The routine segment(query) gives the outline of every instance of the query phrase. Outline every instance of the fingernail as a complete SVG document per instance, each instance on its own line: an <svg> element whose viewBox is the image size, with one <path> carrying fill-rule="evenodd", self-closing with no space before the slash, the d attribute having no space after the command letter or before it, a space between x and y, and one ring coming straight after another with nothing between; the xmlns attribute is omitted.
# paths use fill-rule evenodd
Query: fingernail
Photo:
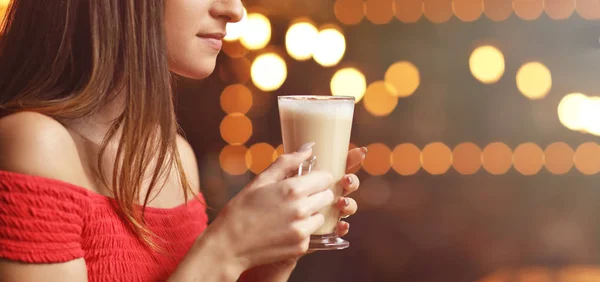
<svg viewBox="0 0 600 282"><path fill-rule="evenodd" d="M344 205L345 207L349 206L350 202L348 198L344 198Z"/></svg>
<svg viewBox="0 0 600 282"><path fill-rule="evenodd" d="M348 176L346 177L347 179L348 184L351 184L349 185L353 184L354 181L352 176Z"/></svg>
<svg viewBox="0 0 600 282"><path fill-rule="evenodd" d="M347 231L348 229L349 231L349 223L348 222L344 222L346 223L344 224Z"/></svg>
<svg viewBox="0 0 600 282"><path fill-rule="evenodd" d="M368 153L368 149L366 147L362 147L360 148L364 155L366 155Z"/></svg>
<svg viewBox="0 0 600 282"><path fill-rule="evenodd" d="M306 143L301 146L297 151L298 152L306 152L310 150L315 144L315 142L309 142L311 143Z"/></svg>

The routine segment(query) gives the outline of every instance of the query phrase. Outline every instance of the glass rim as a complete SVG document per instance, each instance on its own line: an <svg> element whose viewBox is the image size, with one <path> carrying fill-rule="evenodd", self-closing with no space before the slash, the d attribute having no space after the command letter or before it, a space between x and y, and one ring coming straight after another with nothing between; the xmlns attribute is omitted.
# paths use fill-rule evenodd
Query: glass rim
<svg viewBox="0 0 600 282"><path fill-rule="evenodd" d="M330 100L337 101L355 101L355 97L353 96L346 96L324 95L279 95L281 96L277 96L278 100L282 100L303 101L332 101Z"/></svg>

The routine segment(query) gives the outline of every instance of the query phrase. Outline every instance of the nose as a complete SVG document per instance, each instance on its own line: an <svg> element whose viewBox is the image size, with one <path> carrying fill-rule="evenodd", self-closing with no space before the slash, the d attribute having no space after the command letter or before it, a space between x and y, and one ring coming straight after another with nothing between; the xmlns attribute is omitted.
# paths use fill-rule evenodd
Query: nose
<svg viewBox="0 0 600 282"><path fill-rule="evenodd" d="M243 6L240 0L216 0L213 5L210 12L213 17L217 18L224 19L228 22L237 22L241 20L243 16L244 11Z"/></svg>

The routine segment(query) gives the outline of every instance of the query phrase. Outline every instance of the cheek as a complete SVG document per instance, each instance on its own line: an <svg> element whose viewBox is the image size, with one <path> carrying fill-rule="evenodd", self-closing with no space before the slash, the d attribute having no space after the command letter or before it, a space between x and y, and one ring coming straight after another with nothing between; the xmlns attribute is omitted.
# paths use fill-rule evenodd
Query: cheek
<svg viewBox="0 0 600 282"><path fill-rule="evenodd" d="M171 71L179 75L194 79L200 79L209 76L215 68L216 59L218 52L207 46L199 39L193 35L191 36L176 32L169 35L167 35L167 52L169 67Z"/></svg>

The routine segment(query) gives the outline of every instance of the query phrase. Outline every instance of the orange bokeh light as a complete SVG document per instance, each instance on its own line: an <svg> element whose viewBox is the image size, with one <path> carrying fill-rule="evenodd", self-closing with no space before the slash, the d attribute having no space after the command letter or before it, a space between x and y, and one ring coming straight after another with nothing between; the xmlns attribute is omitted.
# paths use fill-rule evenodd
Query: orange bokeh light
<svg viewBox="0 0 600 282"><path fill-rule="evenodd" d="M594 0L577 0L575 3L576 6L576 10L581 17L587 20L593 20L600 19L600 1Z"/></svg>
<svg viewBox="0 0 600 282"><path fill-rule="evenodd" d="M513 7L515 14L519 17L524 20L534 20L538 18L542 13L544 8L544 4L543 0L513 0Z"/></svg>
<svg viewBox="0 0 600 282"><path fill-rule="evenodd" d="M421 153L421 162L423 169L433 175L438 175L446 173L452 164L452 153L450 149L444 144L440 142L437 142L428 144L424 147Z"/></svg>
<svg viewBox="0 0 600 282"><path fill-rule="evenodd" d="M542 168L544 164L544 153L540 147L533 143L525 143L519 145L514 151L513 156L513 160L515 169L524 175L534 175L538 173Z"/></svg>
<svg viewBox="0 0 600 282"><path fill-rule="evenodd" d="M594 142L588 142L580 145L576 150L574 156L574 163L576 168L583 174L588 175L592 175L598 173L600 170L600 145Z"/></svg>
<svg viewBox="0 0 600 282"><path fill-rule="evenodd" d="M249 53L249 50L245 47L243 46L239 40L234 40L236 41L225 41L223 42L223 46L222 48L224 53L230 57L235 58L241 58L245 56Z"/></svg>
<svg viewBox="0 0 600 282"><path fill-rule="evenodd" d="M385 116L390 114L395 108L398 102L398 97L396 97L395 90L393 86L382 81L377 81L370 84L367 88L366 92L364 96L363 101L365 107L368 112L375 116Z"/></svg>
<svg viewBox="0 0 600 282"><path fill-rule="evenodd" d="M484 4L483 3L484 12L488 18L494 21L498 22L503 21L509 18L513 11L513 5L512 0L483 0Z"/></svg>
<svg viewBox="0 0 600 282"><path fill-rule="evenodd" d="M477 20L481 15L483 11L483 0L455 0L451 3L453 3L453 10L456 17L465 22L471 22Z"/></svg>
<svg viewBox="0 0 600 282"><path fill-rule="evenodd" d="M222 93L220 99L221 108L227 113L240 113L244 114L248 112L252 106L253 102L252 94L250 90L245 86L241 84L233 84L235 85L230 85L225 88Z"/></svg>
<svg viewBox="0 0 600 282"><path fill-rule="evenodd" d="M413 175L419 171L421 167L421 163L420 159L421 151L416 145L408 143L404 143L406 144L401 144L395 147L392 153L392 168L399 174L404 176Z"/></svg>
<svg viewBox="0 0 600 282"><path fill-rule="evenodd" d="M482 164L482 152L480 148L474 143L469 142L457 145L454 149L452 153L453 157L453 166L455 170L464 175L470 175L475 173L481 168Z"/></svg>
<svg viewBox="0 0 600 282"><path fill-rule="evenodd" d="M245 155L245 161L246 165L253 173L258 174L265 170L273 161L273 155L276 151L270 144L264 143L258 143L251 146L248 150Z"/></svg>
<svg viewBox="0 0 600 282"><path fill-rule="evenodd" d="M337 19L344 24L349 25L355 25L361 22L364 16L364 0L337 0L334 5L334 13Z"/></svg>
<svg viewBox="0 0 600 282"><path fill-rule="evenodd" d="M244 143L251 137L253 129L252 127L252 123L249 118L242 114L238 113L234 113L226 116L222 121L220 125L220 132L223 139L228 143L234 145L239 145Z"/></svg>
<svg viewBox="0 0 600 282"><path fill-rule="evenodd" d="M561 20L568 19L572 14L575 8L575 0L544 0L544 8L547 15L551 18L555 20Z"/></svg>
<svg viewBox="0 0 600 282"><path fill-rule="evenodd" d="M423 0L395 0L395 8L396 6L395 12L396 18L402 22L407 23L414 23L418 21L422 17L424 8L424 4Z"/></svg>
<svg viewBox="0 0 600 282"><path fill-rule="evenodd" d="M369 174L374 176L383 175L387 173L391 167L391 150L385 145L381 143L375 143L367 146L368 153L362 163L362 168Z"/></svg>
<svg viewBox="0 0 600 282"><path fill-rule="evenodd" d="M484 168L490 173L496 175L504 174L509 170L512 165L512 151L506 144L499 142L496 142L489 144L483 149L482 158L482 163Z"/></svg>
<svg viewBox="0 0 600 282"><path fill-rule="evenodd" d="M571 170L573 166L573 162L574 152L572 148L567 144L563 142L557 142L549 145L546 149L544 154L545 156L545 163L546 169L550 172L554 174L563 174L567 173Z"/></svg>
<svg viewBox="0 0 600 282"><path fill-rule="evenodd" d="M442 23L446 22L451 19L453 14L452 5L452 0L424 0L424 14L427 19L434 23Z"/></svg>
<svg viewBox="0 0 600 282"><path fill-rule="evenodd" d="M226 145L221 151L219 157L219 161L222 169L227 173L231 175L239 175L243 174L247 171L247 167L245 161L245 156L247 150L245 146L235 145Z"/></svg>
<svg viewBox="0 0 600 282"><path fill-rule="evenodd" d="M366 0L365 5L365 15L372 23L377 24L385 24L391 21L394 15L393 4L393 0Z"/></svg>

